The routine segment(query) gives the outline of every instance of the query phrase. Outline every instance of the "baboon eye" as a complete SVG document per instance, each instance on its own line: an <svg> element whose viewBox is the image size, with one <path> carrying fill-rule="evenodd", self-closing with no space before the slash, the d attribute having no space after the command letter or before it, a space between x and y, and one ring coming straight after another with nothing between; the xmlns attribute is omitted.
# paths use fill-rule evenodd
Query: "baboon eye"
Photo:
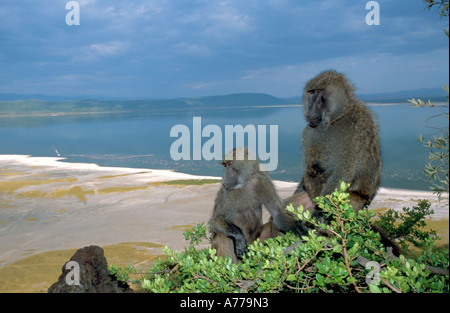
<svg viewBox="0 0 450 313"><path fill-rule="evenodd" d="M228 165L224 162L223 165L225 167Z"/></svg>
<svg viewBox="0 0 450 313"><path fill-rule="evenodd" d="M232 164L231 160L230 162L229 160L227 164L229 165L227 166L229 166L233 165Z"/></svg>
<svg viewBox="0 0 450 313"><path fill-rule="evenodd" d="M322 91L319 89L317 89L316 92L319 93Z"/></svg>
<svg viewBox="0 0 450 313"><path fill-rule="evenodd" d="M314 94L314 90L309 90L309 92L308 90L309 94Z"/></svg>

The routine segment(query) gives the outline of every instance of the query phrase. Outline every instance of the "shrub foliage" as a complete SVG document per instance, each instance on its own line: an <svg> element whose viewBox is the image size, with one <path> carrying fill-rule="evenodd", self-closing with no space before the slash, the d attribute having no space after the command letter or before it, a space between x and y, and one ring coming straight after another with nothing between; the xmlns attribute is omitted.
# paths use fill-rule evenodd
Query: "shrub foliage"
<svg viewBox="0 0 450 313"><path fill-rule="evenodd" d="M405 292L449 292L448 269L449 264L448 251L438 252L432 249L436 235L417 238L414 234L415 240L424 246L424 252L418 258L410 259L403 256L395 257L380 243L380 235L371 229L371 220L375 215L371 210L355 212L349 203L348 184L341 183L340 189L331 195L315 199L316 203L325 211L331 222L327 225L318 223L301 207L297 209L288 207L301 220L328 231L329 236L320 236L314 229L301 238L289 233L284 236L269 239L263 244L257 240L250 245L241 263L233 264L230 258L217 257L215 249L209 248L198 249L197 245L203 240L207 240L207 227L201 223L185 233L185 239L190 241L190 245L181 252L164 247L167 258L160 259L136 280L144 291L157 293L182 292L226 293L237 292L251 293L256 292L332 293ZM124 277L133 272L115 267L114 271ZM395 217L391 215L381 216L381 221L388 223ZM410 223L409 217L401 223ZM417 206L410 211L417 211Z"/></svg>

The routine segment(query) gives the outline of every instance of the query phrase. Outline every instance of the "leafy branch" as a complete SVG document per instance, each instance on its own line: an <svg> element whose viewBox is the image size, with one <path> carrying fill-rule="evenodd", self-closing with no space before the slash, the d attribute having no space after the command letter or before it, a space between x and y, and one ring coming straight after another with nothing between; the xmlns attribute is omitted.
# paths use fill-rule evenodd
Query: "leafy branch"
<svg viewBox="0 0 450 313"><path fill-rule="evenodd" d="M301 293L334 292L448 292L448 252L435 252L429 244L425 253L417 259L397 258L390 258L389 252L381 244L379 234L373 231L370 225L375 214L369 210L354 211L348 201L350 195L346 192L347 184L342 183L341 188L331 195L314 200L327 216L328 223L317 222L306 209L289 207L288 209L296 213L299 219L316 227L300 238L290 233L283 236L269 239L263 244L257 240L250 245L240 264L233 264L229 257L218 257L215 250L210 248L197 249L196 245L203 240L207 240L207 227L201 223L185 234L185 239L189 241L189 246L182 252L164 248L167 258L159 260L142 275L138 281L144 291L153 292L289 292ZM366 279L370 273L361 262L363 258L382 265L379 284L369 284ZM328 236L319 235L318 229L326 229ZM440 274L432 271L431 266L443 270ZM431 243L433 237L426 240Z"/></svg>

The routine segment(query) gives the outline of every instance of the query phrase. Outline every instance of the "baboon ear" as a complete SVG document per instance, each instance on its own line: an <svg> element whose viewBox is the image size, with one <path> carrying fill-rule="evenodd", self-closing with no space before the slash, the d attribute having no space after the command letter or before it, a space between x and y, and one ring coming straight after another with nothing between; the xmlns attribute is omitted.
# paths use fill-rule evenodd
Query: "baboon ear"
<svg viewBox="0 0 450 313"><path fill-rule="evenodd" d="M329 112L328 108L325 108L323 113L322 118L324 122L324 124L329 126L330 124L331 126L332 117L330 111Z"/></svg>
<svg viewBox="0 0 450 313"><path fill-rule="evenodd" d="M334 86L329 86L326 90L326 106L325 110L324 119L328 125L329 125L344 115L346 111L351 105L348 101L348 99L343 89L333 85Z"/></svg>

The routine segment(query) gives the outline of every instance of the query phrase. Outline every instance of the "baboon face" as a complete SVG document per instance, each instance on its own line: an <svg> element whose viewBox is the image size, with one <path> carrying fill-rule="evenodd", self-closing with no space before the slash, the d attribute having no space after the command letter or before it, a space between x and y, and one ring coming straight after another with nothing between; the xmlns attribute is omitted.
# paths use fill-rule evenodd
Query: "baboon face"
<svg viewBox="0 0 450 313"><path fill-rule="evenodd" d="M354 95L354 88L344 75L331 70L323 72L308 82L305 87L303 96L304 114L307 121L310 127L315 128L322 124L328 126L332 124L337 120L346 115L348 110L357 102Z"/></svg>
<svg viewBox="0 0 450 313"><path fill-rule="evenodd" d="M239 161L228 160L224 160L223 163L224 168L223 175L222 183L224 187L228 190L239 189L241 189L243 185L243 181L240 177Z"/></svg>
<svg viewBox="0 0 450 313"><path fill-rule="evenodd" d="M325 114L327 111L327 105L325 93L325 90L321 89L311 89L313 90L308 90L305 96L306 103L304 103L305 107L305 117L310 127L315 128L325 119Z"/></svg>
<svg viewBox="0 0 450 313"><path fill-rule="evenodd" d="M243 161L239 160L224 160L222 164L223 164L224 168L222 182L223 186L228 190L242 189L245 184L252 175L254 173L257 171L258 166L256 161L247 160Z"/></svg>
<svg viewBox="0 0 450 313"><path fill-rule="evenodd" d="M221 164L224 166L222 182L223 186L228 190L242 189L242 188L249 177L259 169L259 163L252 158L257 158L250 154L247 149L236 148L226 156Z"/></svg>

